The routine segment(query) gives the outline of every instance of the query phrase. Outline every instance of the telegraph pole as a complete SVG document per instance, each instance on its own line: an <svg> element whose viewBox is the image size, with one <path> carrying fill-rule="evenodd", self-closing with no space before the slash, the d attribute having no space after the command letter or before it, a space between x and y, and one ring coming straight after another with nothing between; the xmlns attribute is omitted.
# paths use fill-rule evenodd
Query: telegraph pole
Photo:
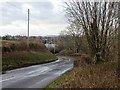
<svg viewBox="0 0 120 90"><path fill-rule="evenodd" d="M54 55L55 53L55 36L54 38Z"/></svg>
<svg viewBox="0 0 120 90"><path fill-rule="evenodd" d="M28 10L28 27L27 38L27 49L29 52L29 8Z"/></svg>

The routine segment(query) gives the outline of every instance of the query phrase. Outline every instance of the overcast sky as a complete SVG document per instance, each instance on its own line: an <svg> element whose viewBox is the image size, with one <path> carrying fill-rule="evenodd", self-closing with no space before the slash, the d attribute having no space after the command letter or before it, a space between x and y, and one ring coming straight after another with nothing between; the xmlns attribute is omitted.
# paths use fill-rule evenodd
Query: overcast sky
<svg viewBox="0 0 120 90"><path fill-rule="evenodd" d="M62 0L7 0L5 1L0 3L0 21L2 20L2 22L0 24L0 32L2 36L5 35L27 35L27 10L29 7L30 11L30 36L38 36L55 35L59 35L60 31L65 29L65 28L67 25L67 21L65 17L65 12L63 10L63 4ZM17 2L18 1L20 2ZM26 1L28 2L25 2Z"/></svg>

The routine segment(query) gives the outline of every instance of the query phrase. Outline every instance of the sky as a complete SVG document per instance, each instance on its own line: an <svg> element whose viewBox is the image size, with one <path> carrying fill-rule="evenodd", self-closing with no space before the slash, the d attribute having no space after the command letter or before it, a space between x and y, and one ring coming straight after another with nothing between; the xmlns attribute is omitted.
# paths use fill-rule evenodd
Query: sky
<svg viewBox="0 0 120 90"><path fill-rule="evenodd" d="M1 0L5 2L0 2L0 32L1 36L8 35L20 35L24 36L27 35L27 19L28 11L27 13L28 7L30 10L30 36L40 36L55 35L59 35L61 30L64 30L67 26L67 20L65 16L65 13L63 7L63 1L61 0Z"/></svg>

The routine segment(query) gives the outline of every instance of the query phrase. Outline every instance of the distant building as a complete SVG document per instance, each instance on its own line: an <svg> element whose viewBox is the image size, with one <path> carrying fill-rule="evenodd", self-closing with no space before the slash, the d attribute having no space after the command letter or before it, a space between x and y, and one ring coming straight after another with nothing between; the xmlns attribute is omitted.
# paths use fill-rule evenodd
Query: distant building
<svg viewBox="0 0 120 90"><path fill-rule="evenodd" d="M48 48L55 48L55 44L49 44L47 43L44 45Z"/></svg>
<svg viewBox="0 0 120 90"><path fill-rule="evenodd" d="M12 40L14 38L10 35L5 35L7 36L3 36L2 39L5 40Z"/></svg>

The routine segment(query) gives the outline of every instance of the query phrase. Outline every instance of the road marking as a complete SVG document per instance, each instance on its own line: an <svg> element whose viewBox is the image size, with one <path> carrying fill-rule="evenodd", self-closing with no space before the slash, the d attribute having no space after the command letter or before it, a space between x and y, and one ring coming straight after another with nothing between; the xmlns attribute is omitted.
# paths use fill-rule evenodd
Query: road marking
<svg viewBox="0 0 120 90"><path fill-rule="evenodd" d="M10 77L12 78L5 79L0 81L1 82L2 82L13 79L14 78L16 77Z"/></svg>
<svg viewBox="0 0 120 90"><path fill-rule="evenodd" d="M31 71L26 74L30 74L41 73L49 70L49 68L47 67L43 67L43 68L35 70L36 71Z"/></svg>

